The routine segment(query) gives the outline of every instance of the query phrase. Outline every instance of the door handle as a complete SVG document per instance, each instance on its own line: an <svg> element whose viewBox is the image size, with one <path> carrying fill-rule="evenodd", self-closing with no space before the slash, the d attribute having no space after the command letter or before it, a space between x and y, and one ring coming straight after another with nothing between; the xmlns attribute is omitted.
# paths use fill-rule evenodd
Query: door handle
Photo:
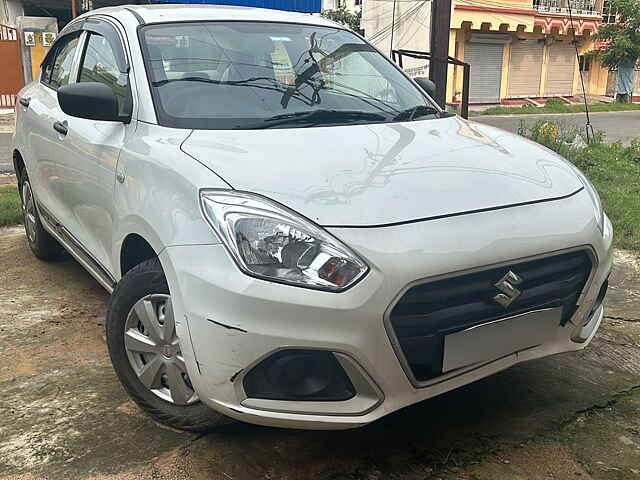
<svg viewBox="0 0 640 480"><path fill-rule="evenodd" d="M60 134L64 136L67 135L68 131L67 123L66 121L62 122L56 121L53 125L54 130L55 130Z"/></svg>
<svg viewBox="0 0 640 480"><path fill-rule="evenodd" d="M32 100L28 97L24 97L19 99L19 102L23 107L28 108L30 104L30 100Z"/></svg>

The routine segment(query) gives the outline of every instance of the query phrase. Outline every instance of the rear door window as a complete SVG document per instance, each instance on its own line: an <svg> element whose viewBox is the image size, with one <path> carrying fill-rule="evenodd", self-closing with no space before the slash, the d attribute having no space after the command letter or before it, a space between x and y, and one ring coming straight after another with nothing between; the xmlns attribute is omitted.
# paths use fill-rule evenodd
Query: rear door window
<svg viewBox="0 0 640 480"><path fill-rule="evenodd" d="M73 67L73 62L79 43L79 34L71 34L59 40L56 44L55 51L42 66L43 70L41 79L43 83L56 90L61 86L70 84Z"/></svg>

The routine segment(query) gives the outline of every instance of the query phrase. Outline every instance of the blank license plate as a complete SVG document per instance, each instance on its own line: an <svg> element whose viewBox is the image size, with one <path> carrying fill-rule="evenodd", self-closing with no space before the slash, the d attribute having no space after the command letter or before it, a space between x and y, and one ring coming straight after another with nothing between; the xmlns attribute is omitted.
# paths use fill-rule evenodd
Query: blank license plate
<svg viewBox="0 0 640 480"><path fill-rule="evenodd" d="M506 319L496 321L472 327L468 329L445 336L444 342L443 373L460 368L480 363L485 363L544 343L554 337L561 320L562 308L558 307L530 312Z"/></svg>

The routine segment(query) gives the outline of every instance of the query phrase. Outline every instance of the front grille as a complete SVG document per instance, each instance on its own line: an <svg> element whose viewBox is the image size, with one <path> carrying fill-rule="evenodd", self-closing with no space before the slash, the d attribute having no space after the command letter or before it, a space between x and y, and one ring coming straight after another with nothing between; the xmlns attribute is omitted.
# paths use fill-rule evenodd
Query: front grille
<svg viewBox="0 0 640 480"><path fill-rule="evenodd" d="M444 343L444 337L448 334L491 321L543 308L562 307L562 325L567 323L577 308L577 302L592 269L591 259L586 251L576 251L471 273L422 284L410 288L395 305L390 314L390 324L407 363L417 381L425 381L441 375ZM516 274L510 282L522 293L505 308L493 298L503 292L495 286L510 271ZM510 292L506 299L516 296L517 292Z"/></svg>

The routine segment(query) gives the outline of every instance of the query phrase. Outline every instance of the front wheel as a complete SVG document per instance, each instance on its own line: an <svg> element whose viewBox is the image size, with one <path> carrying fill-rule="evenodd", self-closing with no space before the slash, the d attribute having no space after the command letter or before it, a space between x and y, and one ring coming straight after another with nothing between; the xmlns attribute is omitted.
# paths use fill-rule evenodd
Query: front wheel
<svg viewBox="0 0 640 480"><path fill-rule="evenodd" d="M175 428L191 431L205 431L227 422L227 418L209 408L200 401L190 381L176 332L174 314L168 286L159 260L155 258L142 263L128 272L117 285L111 298L106 321L108 348L114 368L121 382L133 400L155 420Z"/></svg>

